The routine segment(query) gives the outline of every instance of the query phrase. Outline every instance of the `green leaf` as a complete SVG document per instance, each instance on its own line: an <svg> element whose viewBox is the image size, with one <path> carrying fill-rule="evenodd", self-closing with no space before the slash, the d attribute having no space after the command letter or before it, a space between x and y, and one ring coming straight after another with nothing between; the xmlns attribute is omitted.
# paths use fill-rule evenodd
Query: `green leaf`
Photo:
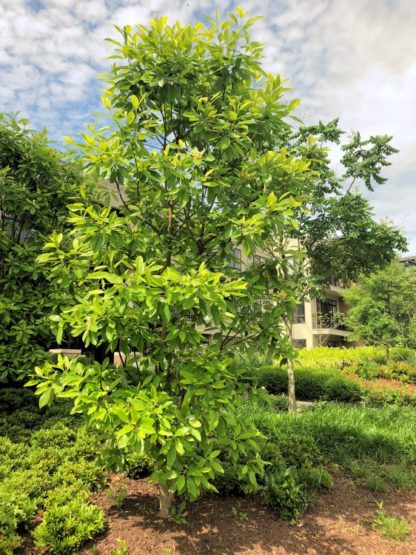
<svg viewBox="0 0 416 555"><path fill-rule="evenodd" d="M185 488L185 477L182 475L181 475L177 478L176 483L176 487L179 494L182 493Z"/></svg>
<svg viewBox="0 0 416 555"><path fill-rule="evenodd" d="M136 95L135 96L134 94L130 96L130 100L132 105L135 110L137 110L139 106L139 100Z"/></svg>
<svg viewBox="0 0 416 555"><path fill-rule="evenodd" d="M176 444L172 443L169 449L167 456L167 464L168 468L172 468L173 465L176 459L176 452L175 445Z"/></svg>

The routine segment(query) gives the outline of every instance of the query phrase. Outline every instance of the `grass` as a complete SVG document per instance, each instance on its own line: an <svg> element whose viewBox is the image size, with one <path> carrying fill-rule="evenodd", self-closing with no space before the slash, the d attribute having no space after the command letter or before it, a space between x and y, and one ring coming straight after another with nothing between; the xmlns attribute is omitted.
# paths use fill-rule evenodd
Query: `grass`
<svg viewBox="0 0 416 555"><path fill-rule="evenodd" d="M380 535L388 539L396 541L405 541L410 536L411 528L407 520L397 518L388 514L383 508L383 504L379 503L377 511L372 526L372 528L380 533Z"/></svg>
<svg viewBox="0 0 416 555"><path fill-rule="evenodd" d="M315 444L317 450L311 451L313 459L317 457L316 453L320 454L327 463L334 463L342 467L354 478L373 491L384 491L390 488L411 489L416 486L416 410L411 407L388 407L378 408L332 403L321 403L313 410L309 410L297 415L291 415L281 412L277 412L265 404L247 401L240 408L241 417L252 419L265 436L279 443L285 438L292 437L307 438ZM296 454L296 446L292 446L296 457L301 457L303 448Z"/></svg>

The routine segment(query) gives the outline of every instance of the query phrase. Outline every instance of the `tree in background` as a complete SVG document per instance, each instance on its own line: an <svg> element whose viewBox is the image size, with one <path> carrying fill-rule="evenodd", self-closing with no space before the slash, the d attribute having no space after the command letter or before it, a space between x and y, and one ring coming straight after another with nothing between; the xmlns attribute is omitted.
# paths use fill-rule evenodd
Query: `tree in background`
<svg viewBox="0 0 416 555"><path fill-rule="evenodd" d="M353 285L345 294L345 299L351 307L345 320L352 333L352 339L363 341L367 344L383 346L388 350L392 347L399 346L416 349L416 270L412 267L406 267L397 260L388 266L367 276L361 276L357 284Z"/></svg>
<svg viewBox="0 0 416 555"><path fill-rule="evenodd" d="M36 257L41 253L46 237L53 230L62 231L65 227L67 214L66 205L70 199L79 196L80 177L75 168L61 162L62 154L49 146L45 132L35 132L26 127L27 121L7 115L0 115L0 314L1 318L0 333L0 380L23 380L44 357L54 338L50 328L49 314L60 298L54 284L48 281L44 270L35 264Z"/></svg>
<svg viewBox="0 0 416 555"><path fill-rule="evenodd" d="M107 439L109 462L120 468L126 458L145 452L152 457L155 469L152 477L160 486L160 515L168 517L175 494L195 500L203 490L215 490L211 480L222 471L219 454L235 464L238 476L253 488L263 468L257 452L256 429L242 429L233 413L240 385L233 364L235 344L277 345L282 334L280 305L276 297L264 309L265 286L252 271L240 272L235 248L241 248L251 255L264 244L264 238L295 224L292 210L300 204L295 197L310 179L309 162L281 145L290 128L287 120L296 104L281 100L285 90L279 78L266 73L260 67L262 48L248 37L253 20L247 20L240 8L227 21L194 26L168 25L164 17L147 26L123 27L120 41L114 41L116 50L103 101L113 122L108 127L91 128L76 146L86 173L112 182L119 192L119 210L76 203L70 207L72 230L65 235L54 233L39 260L52 266L51 277L62 287L80 291L75 300L53 317L59 341L67 330L86 343L124 353L127 361L123 368L113 369L108 361L91 363L82 358L69 361L64 358L36 370L41 406L60 396L74 398L74 412L86 413ZM139 354L139 364L127 362Z"/></svg>
<svg viewBox="0 0 416 555"><path fill-rule="evenodd" d="M289 377L289 411L294 412L296 408L293 347L291 341L295 310L301 298L322 298L330 280L341 280L346 284L357 279L360 274L368 274L390 263L395 258L396 252L406 250L406 240L396 227L388 223L375 221L370 204L358 192L351 190L354 183L362 183L369 191L373 191L376 184L380 185L386 181L381 174L382 169L390 164L389 157L397 151L390 144L391 136L373 136L364 141L358 132L341 146L342 154L338 170L333 169L330 157L330 147L341 144L343 132L338 126L338 120L327 123L298 128L284 137L283 144L303 158L309 160L314 179L298 183L302 188L297 190L297 198L302 201L298 207L294 207L295 227L290 221L288 227L264 237L264 251L268 256L256 270L267 287L267 295L278 299L280 312L286 332L286 341L281 341L281 355L283 363L287 364Z"/></svg>

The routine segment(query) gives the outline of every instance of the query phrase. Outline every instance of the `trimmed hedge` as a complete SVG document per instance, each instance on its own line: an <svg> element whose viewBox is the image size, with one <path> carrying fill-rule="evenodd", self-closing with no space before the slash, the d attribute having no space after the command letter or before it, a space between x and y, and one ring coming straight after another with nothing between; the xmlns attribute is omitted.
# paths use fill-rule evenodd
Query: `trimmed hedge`
<svg viewBox="0 0 416 555"><path fill-rule="evenodd" d="M324 400L347 402L356 402L362 400L363 396L363 389L356 383L342 375L339 370L329 369L321 370L313 369L302 368L295 370L296 394L298 399L307 401ZM272 394L277 394L286 393L288 389L288 378L286 368L282 368L273 366L265 366L255 370L255 375L258 385L265 387L268 392Z"/></svg>

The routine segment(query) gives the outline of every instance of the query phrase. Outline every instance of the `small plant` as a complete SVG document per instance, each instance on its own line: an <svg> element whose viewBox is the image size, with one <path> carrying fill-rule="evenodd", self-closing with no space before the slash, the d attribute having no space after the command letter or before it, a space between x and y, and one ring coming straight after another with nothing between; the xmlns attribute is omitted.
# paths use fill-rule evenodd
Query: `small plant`
<svg viewBox="0 0 416 555"><path fill-rule="evenodd" d="M116 541L116 547L112 550L112 555L126 555L128 552L128 547L126 541L120 538L119 537Z"/></svg>
<svg viewBox="0 0 416 555"><path fill-rule="evenodd" d="M375 518L373 522L372 528L380 533L385 538L397 541L405 541L409 536L411 532L410 526L407 520L394 517L388 514L383 508L383 502L377 504L378 507Z"/></svg>
<svg viewBox="0 0 416 555"><path fill-rule="evenodd" d="M118 488L110 488L107 493L107 497L113 505L114 505L118 508L121 509L127 496L127 488L125 487L120 487Z"/></svg>
<svg viewBox="0 0 416 555"><path fill-rule="evenodd" d="M378 493L384 493L388 490L388 486L385 479L375 471L371 471L370 468L370 472L366 473L364 480L365 486L371 491Z"/></svg>
<svg viewBox="0 0 416 555"><path fill-rule="evenodd" d="M281 474L276 473L267 477L266 481L267 493L267 500L274 513L283 519L288 521L292 524L294 524L306 507L306 500L303 491L302 485L298 482L296 473L294 469L288 468Z"/></svg>
<svg viewBox="0 0 416 555"><path fill-rule="evenodd" d="M233 506L232 509L232 514L242 521L248 521L248 516L247 512L242 511L240 505L239 501L237 504L238 505Z"/></svg>
<svg viewBox="0 0 416 555"><path fill-rule="evenodd" d="M36 528L33 534L35 541L35 546L43 548L48 548L54 553L58 554L71 552L79 547L87 540L91 539L98 533L104 530L105 526L105 520L103 511L96 506L90 503L85 501L84 496L76 496L65 504L55 503L53 502L47 506L44 514L42 523Z"/></svg>

